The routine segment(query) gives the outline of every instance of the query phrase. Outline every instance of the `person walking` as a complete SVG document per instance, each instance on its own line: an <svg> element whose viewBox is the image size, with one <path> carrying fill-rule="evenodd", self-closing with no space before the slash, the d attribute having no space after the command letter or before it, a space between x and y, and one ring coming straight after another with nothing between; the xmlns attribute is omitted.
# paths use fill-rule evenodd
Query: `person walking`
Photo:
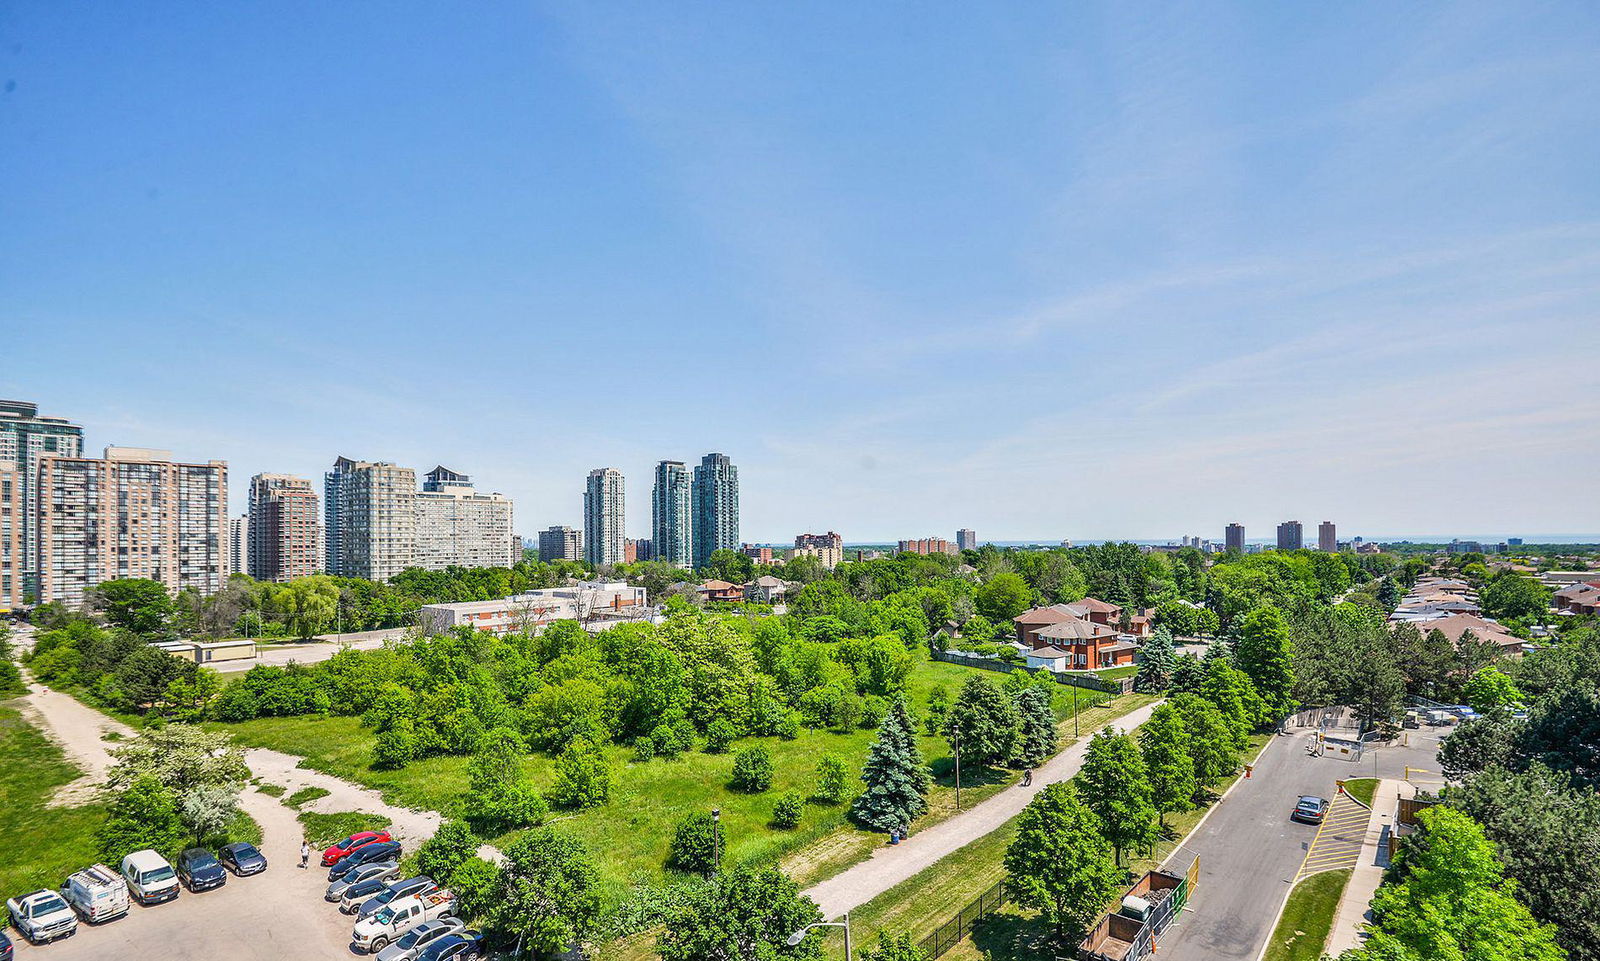
<svg viewBox="0 0 1600 961"><path fill-rule="evenodd" d="M1032 782L1032 771L1030 767L1029 769L1025 769L1022 781L1022 787L1030 786Z"/></svg>
<svg viewBox="0 0 1600 961"><path fill-rule="evenodd" d="M308 841L303 838L300 850L300 869L307 869L311 852Z"/></svg>

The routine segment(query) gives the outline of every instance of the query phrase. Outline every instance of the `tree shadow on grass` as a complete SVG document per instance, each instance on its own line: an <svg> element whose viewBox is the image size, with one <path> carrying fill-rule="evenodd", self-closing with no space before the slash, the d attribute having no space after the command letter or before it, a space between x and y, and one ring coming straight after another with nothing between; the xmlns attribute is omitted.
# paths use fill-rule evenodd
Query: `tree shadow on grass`
<svg viewBox="0 0 1600 961"><path fill-rule="evenodd" d="M970 937L985 961L1055 961L1076 956L1076 943L1069 945L1056 939L1053 927L1037 916L1017 914L1009 910L991 915L977 922Z"/></svg>
<svg viewBox="0 0 1600 961"><path fill-rule="evenodd" d="M964 764L961 772L962 788L970 788L1005 783L1012 777L1013 772L1003 768ZM955 782L954 775L954 759L948 756L932 761L929 766L930 772L935 782L944 787L953 787Z"/></svg>

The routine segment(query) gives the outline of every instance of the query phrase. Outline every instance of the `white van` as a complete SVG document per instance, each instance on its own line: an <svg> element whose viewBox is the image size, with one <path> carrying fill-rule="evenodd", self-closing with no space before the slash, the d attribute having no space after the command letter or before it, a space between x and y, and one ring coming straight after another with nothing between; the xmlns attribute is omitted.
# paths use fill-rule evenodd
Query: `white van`
<svg viewBox="0 0 1600 961"><path fill-rule="evenodd" d="M62 896L82 918L90 923L100 923L124 916L128 912L130 903L127 884L122 877L103 864L98 864L70 875L60 889Z"/></svg>
<svg viewBox="0 0 1600 961"><path fill-rule="evenodd" d="M161 903L176 898L179 892L180 886L176 873L170 864L155 851L146 849L128 855L121 861L121 873L134 899L145 905Z"/></svg>

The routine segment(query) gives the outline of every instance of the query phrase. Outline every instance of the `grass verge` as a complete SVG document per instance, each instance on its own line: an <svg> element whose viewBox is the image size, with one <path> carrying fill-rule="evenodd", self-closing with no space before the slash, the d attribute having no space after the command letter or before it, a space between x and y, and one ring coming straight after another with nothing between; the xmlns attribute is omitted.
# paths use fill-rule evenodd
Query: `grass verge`
<svg viewBox="0 0 1600 961"><path fill-rule="evenodd" d="M375 831L389 827L392 822L385 816L356 812L329 813L305 812L298 815L298 820L303 824L306 837L311 846L315 848L327 847L338 840L361 831Z"/></svg>
<svg viewBox="0 0 1600 961"><path fill-rule="evenodd" d="M98 855L95 834L105 816L105 808L97 803L69 807L51 806L51 799L60 787L78 779L82 773L66 760L59 748L40 731L27 723L13 706L0 704L0 767L0 830L0 897L9 898L40 888L56 888L69 874L96 862Z"/></svg>
<svg viewBox="0 0 1600 961"><path fill-rule="evenodd" d="M292 808L298 809L307 803L327 796L332 792L320 787L306 787L297 791L282 802Z"/></svg>
<svg viewBox="0 0 1600 961"><path fill-rule="evenodd" d="M1302 880L1292 891L1266 949L1263 961L1317 961L1322 955L1342 893L1353 872L1350 868L1316 874Z"/></svg>
<svg viewBox="0 0 1600 961"><path fill-rule="evenodd" d="M1344 783L1344 789L1351 797L1370 809L1378 782L1378 780L1373 778L1348 779Z"/></svg>

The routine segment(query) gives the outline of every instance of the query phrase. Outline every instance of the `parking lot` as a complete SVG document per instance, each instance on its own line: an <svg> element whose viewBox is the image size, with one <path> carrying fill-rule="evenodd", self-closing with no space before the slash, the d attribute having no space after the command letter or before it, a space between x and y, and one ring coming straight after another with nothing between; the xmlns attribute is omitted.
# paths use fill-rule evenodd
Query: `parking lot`
<svg viewBox="0 0 1600 961"><path fill-rule="evenodd" d="M96 927L81 923L73 936L41 947L27 944L13 933L17 957L38 961L91 961L160 959L164 961L302 961L355 956L349 941L353 920L339 913L337 906L323 901L327 873L314 856L309 870L298 869L299 826L293 812L271 797L248 790L241 799L248 813L262 825L265 838L260 848L270 864L263 874L242 878L231 876L223 887L197 895L184 890L175 901L146 908L134 903L125 917Z"/></svg>

